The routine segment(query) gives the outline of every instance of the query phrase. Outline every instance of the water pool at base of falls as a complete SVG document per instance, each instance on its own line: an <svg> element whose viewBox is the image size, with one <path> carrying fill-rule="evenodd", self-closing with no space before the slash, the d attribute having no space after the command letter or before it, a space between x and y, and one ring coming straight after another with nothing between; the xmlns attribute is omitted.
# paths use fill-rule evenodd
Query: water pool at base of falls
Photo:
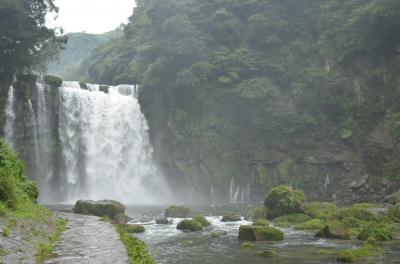
<svg viewBox="0 0 400 264"><path fill-rule="evenodd" d="M138 234L137 237L147 243L150 251L159 264L203 264L207 263L218 264L250 264L273 263L281 264L318 263L336 263L337 252L343 249L354 248L362 245L362 241L352 240L335 240L315 238L313 231L301 231L290 228L281 229L285 235L284 241L274 242L252 242L254 249L246 249L239 247L243 241L238 240L238 230L240 225L252 223L244 219L252 207L251 205L215 205L209 206L189 205L195 212L202 213L212 225L201 232L186 233L176 229L177 223L183 219L175 218L170 218L172 225L161 225L155 224L155 219L162 217L167 206L127 206L127 214L133 218L132 222L144 224L146 229L146 233ZM386 242L380 245L385 251L386 255L361 262L366 264L379 263L400 263L400 237L391 242ZM230 223L221 223L221 216L229 211L244 216L243 221ZM276 257L268 258L260 256L259 252L270 249L276 251ZM317 251L321 249L329 249L336 253L328 256L318 256ZM217 239L211 237L211 231L226 231L227 235Z"/></svg>

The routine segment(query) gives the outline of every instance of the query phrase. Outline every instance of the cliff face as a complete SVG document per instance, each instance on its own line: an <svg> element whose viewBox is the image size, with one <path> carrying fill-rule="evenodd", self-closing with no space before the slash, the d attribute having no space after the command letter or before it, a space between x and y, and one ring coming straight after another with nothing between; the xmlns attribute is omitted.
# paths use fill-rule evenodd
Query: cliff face
<svg viewBox="0 0 400 264"><path fill-rule="evenodd" d="M193 101L193 111L188 114L178 112L173 106L174 96L146 87L141 90L141 103L149 122L157 160L169 177L172 185L184 195L189 195L205 201L226 201L237 202L260 201L268 189L278 184L285 183L304 190L310 199L337 200L344 202L379 200L399 188L399 137L400 115L398 111L399 81L396 71L399 66L397 56L379 61L361 57L349 66L334 69L344 78L344 92L342 100L348 101L345 111L334 113L341 118L337 120L322 120L308 129L301 129L306 124L301 121L295 124L288 122L285 129L294 131L278 132L273 130L265 131L254 125L250 120L257 109L252 109L252 105L243 105L224 97L210 96L205 104L200 107ZM272 122L282 122L282 109L277 106L264 118ZM278 104L286 99L283 94L272 104Z"/></svg>

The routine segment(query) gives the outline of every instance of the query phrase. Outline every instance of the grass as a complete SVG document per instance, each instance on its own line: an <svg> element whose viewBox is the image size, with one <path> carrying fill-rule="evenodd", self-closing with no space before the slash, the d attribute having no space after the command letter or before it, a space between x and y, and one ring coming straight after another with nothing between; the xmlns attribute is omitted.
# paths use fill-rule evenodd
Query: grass
<svg viewBox="0 0 400 264"><path fill-rule="evenodd" d="M53 233L49 238L48 242L43 242L38 245L36 256L36 263L42 263L46 260L52 256L53 251L54 247L59 240L62 234L65 229L67 222L66 220L62 218L58 218L57 220L55 229Z"/></svg>
<svg viewBox="0 0 400 264"><path fill-rule="evenodd" d="M115 225L116 229L119 234L120 238L128 252L129 260L130 264L154 264L156 263L152 256L148 253L146 244L137 238L128 233L123 226L119 225Z"/></svg>

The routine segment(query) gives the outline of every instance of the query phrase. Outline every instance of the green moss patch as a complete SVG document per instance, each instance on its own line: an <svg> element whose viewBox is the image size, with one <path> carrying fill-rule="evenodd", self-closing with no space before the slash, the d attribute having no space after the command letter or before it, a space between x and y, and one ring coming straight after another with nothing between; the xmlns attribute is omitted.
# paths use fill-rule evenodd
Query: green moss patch
<svg viewBox="0 0 400 264"><path fill-rule="evenodd" d="M340 262L350 263L361 260L365 258L375 256L383 253L382 249L373 246L368 244L367 244L363 246L363 247L355 249L350 249L344 250L340 252L338 258L337 256L337 261Z"/></svg>
<svg viewBox="0 0 400 264"><path fill-rule="evenodd" d="M199 223L204 227L207 227L211 225L211 223L202 215L196 215L193 219L193 221L195 221Z"/></svg>
<svg viewBox="0 0 400 264"><path fill-rule="evenodd" d="M301 223L295 226L295 229L302 230L319 230L323 228L324 226L324 224L322 220L318 219L312 219L308 221L307 222Z"/></svg>
<svg viewBox="0 0 400 264"><path fill-rule="evenodd" d="M271 189L268 193L264 201L264 205L268 210L268 218L275 218L287 214L299 213L303 213L302 207L305 200L305 196L303 191L299 190L292 190L289 186L285 185L281 185Z"/></svg>
<svg viewBox="0 0 400 264"><path fill-rule="evenodd" d="M276 241L283 240L284 236L282 231L279 229L274 227L264 226L256 226L242 225L239 229L239 239L241 240L256 241Z"/></svg>
<svg viewBox="0 0 400 264"><path fill-rule="evenodd" d="M202 224L196 221L192 220L189 220L185 219L187 220L182 220L182 221L178 223L177 228L178 230L194 232L198 231L202 231L203 229L203 228Z"/></svg>

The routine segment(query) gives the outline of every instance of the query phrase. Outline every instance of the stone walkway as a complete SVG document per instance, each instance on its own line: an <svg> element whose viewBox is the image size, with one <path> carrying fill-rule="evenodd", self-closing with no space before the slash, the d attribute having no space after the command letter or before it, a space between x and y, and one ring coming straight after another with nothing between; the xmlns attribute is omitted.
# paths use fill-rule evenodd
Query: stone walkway
<svg viewBox="0 0 400 264"><path fill-rule="evenodd" d="M125 264L129 263L126 249L125 248L113 226L107 222L99 221L99 217L70 214L63 213L62 216L69 220L65 231L60 240L54 249L55 257L45 262L47 264L120 264Z"/></svg>

